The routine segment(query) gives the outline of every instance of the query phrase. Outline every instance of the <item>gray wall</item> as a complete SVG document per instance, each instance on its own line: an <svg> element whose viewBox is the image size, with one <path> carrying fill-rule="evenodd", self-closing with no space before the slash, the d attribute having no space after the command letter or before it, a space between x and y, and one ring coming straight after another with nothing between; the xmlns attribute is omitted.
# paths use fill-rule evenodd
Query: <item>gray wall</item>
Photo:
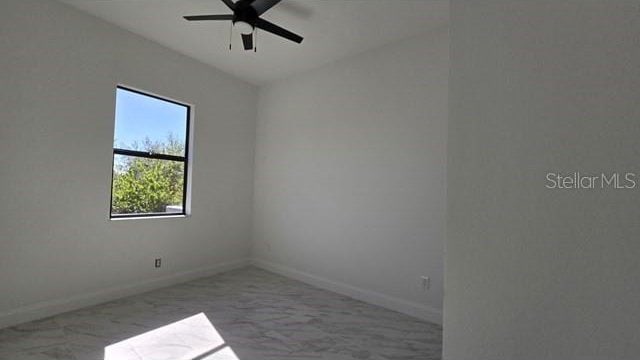
<svg viewBox="0 0 640 360"><path fill-rule="evenodd" d="M100 291L145 283L154 279L201 270L247 258L249 254L252 203L256 89L227 75L54 1L4 0L0 2L0 174L0 324L25 319L36 310L41 315L111 295ZM190 103L195 105L192 216L188 218L144 220L109 221L109 209L115 91L118 82ZM153 269L153 258L163 256L163 268Z"/></svg>
<svg viewBox="0 0 640 360"><path fill-rule="evenodd" d="M607 173L612 171L640 173L640 62L638 1L473 1L453 1L452 16L450 115L448 149L448 237L446 250L445 349L446 360L544 359L617 360L637 359L640 352L640 281L640 190L550 190L545 188L547 172Z"/></svg>
<svg viewBox="0 0 640 360"><path fill-rule="evenodd" d="M431 33L379 48L261 88L259 96L255 170L253 256L270 268L307 281L439 322L442 299L443 250L445 233L446 137L448 74L448 30L440 29ZM428 293L421 292L420 275L432 276L432 287Z"/></svg>

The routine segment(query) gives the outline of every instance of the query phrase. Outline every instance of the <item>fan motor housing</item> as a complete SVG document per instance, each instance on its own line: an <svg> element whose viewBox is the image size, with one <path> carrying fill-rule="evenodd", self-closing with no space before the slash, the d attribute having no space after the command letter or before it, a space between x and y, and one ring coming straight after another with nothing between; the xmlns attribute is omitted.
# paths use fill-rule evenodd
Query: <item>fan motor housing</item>
<svg viewBox="0 0 640 360"><path fill-rule="evenodd" d="M252 7L247 5L248 6L240 6L234 11L233 23L240 22L248 23L251 27L255 27L258 17L256 10ZM237 4L240 5L242 3Z"/></svg>

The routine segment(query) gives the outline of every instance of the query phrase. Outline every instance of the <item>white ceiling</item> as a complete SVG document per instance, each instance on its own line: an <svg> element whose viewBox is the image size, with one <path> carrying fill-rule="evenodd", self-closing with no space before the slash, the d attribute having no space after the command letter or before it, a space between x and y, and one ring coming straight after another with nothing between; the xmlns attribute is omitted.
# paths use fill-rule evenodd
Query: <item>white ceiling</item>
<svg viewBox="0 0 640 360"><path fill-rule="evenodd" d="M234 34L232 52L228 51L230 23L225 21L191 22L184 21L182 15L215 14L227 14L232 12L219 0L59 0L172 49L255 84L260 84L313 68L332 61L443 26L448 23L448 0L284 0L264 14L264 18L303 36L305 40L299 45L264 32L259 32L257 42L259 52L243 51L239 34Z"/></svg>

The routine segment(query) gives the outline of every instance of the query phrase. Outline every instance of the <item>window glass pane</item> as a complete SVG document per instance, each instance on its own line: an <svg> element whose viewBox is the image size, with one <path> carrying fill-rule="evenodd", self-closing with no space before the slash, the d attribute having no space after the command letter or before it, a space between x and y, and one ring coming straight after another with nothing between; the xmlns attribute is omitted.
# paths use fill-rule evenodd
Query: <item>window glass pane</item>
<svg viewBox="0 0 640 360"><path fill-rule="evenodd" d="M115 154L114 161L112 192L112 215L127 214L184 213L182 206L183 205L184 163L179 161L152 159Z"/></svg>
<svg viewBox="0 0 640 360"><path fill-rule="evenodd" d="M187 112L188 107L128 90L118 87L116 97L116 114L114 144L115 148L184 156L185 152Z"/></svg>

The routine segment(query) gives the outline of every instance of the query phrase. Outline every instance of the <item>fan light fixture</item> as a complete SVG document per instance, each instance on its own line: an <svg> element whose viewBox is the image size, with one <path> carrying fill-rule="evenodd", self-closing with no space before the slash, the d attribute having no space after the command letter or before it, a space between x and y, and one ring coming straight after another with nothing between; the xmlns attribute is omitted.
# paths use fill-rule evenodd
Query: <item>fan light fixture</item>
<svg viewBox="0 0 640 360"><path fill-rule="evenodd" d="M242 34L252 34L254 29L254 27L248 23L243 21L237 20L239 21L234 22L234 28L240 32Z"/></svg>

